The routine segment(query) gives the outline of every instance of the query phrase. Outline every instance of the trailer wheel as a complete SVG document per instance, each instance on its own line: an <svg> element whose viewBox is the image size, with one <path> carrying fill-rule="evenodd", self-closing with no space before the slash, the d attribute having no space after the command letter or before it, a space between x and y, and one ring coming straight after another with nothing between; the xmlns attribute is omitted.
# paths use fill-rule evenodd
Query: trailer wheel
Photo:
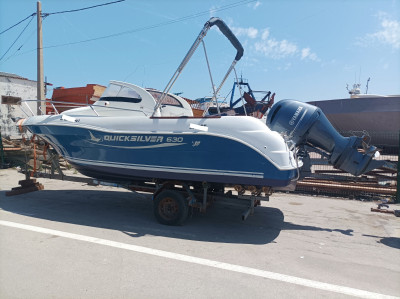
<svg viewBox="0 0 400 299"><path fill-rule="evenodd" d="M161 192L155 197L153 205L154 214L158 222L162 224L169 225L181 225L186 219L188 215L188 203L186 199L178 192L170 190L166 190Z"/></svg>

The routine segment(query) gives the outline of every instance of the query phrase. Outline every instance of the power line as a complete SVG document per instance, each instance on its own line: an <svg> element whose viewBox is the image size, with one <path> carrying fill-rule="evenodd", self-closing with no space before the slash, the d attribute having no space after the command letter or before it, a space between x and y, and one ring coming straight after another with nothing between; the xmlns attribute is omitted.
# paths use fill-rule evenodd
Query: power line
<svg viewBox="0 0 400 299"><path fill-rule="evenodd" d="M72 42L66 43L47 46L43 47L43 49L48 48L53 48L89 42L108 38L115 37L122 35L134 33L147 30L156 28L172 24L199 17L205 15L207 15L211 12L208 10L204 11L190 15L164 22L152 25L145 26L130 30L103 36ZM214 9L211 11L216 12L221 11L229 9L242 5L257 1L258 0L243 0L234 3L223 6L219 8Z"/></svg>
<svg viewBox="0 0 400 299"><path fill-rule="evenodd" d="M31 14L31 18L28 23L21 32L15 40L8 49L2 56L0 59L0 62L4 57L9 51L12 47L17 41L29 25L31 22L34 16L32 15Z"/></svg>
<svg viewBox="0 0 400 299"><path fill-rule="evenodd" d="M211 12L208 10L197 13L172 20L152 25L145 26L130 30L108 35L93 38L84 40L66 43L47 46L43 47L43 49L60 47L69 45L73 45L83 43L104 39L115 37L122 35L129 34L161 27L195 18L209 14ZM233 8L239 6L251 3L258 0L243 0L226 5L220 7L212 10L213 13ZM87 9L91 8L115 3L124 1L126 0L121 0L117 1L94 6L85 8L79 10ZM25 52L21 53L16 56L21 55L37 50L37 49L32 49ZM70 11L64 11L66 12L79 11L77 10L72 10ZM7 58L7 60L15 55L15 52L13 55ZM44 14L45 18L46 17L51 14ZM65 13L63 12L56 12L59 13Z"/></svg>
<svg viewBox="0 0 400 299"><path fill-rule="evenodd" d="M47 16L50 15L66 13L75 12L90 9L102 6L110 5L113 4L125 1L126 0L118 0L116 1L110 2L102 4L92 6L79 9L69 10L56 12L50 13L46 13L42 14Z"/></svg>
<svg viewBox="0 0 400 299"><path fill-rule="evenodd" d="M36 13L32 13L32 14L22 20L6 29L4 31L0 32L0 35L11 29L16 26L28 19L30 17L32 17L36 15Z"/></svg>
<svg viewBox="0 0 400 299"><path fill-rule="evenodd" d="M11 58L16 55L17 52L21 50L24 45L30 40L36 31L38 29L34 28L36 29L33 29L27 39L23 42L22 43L17 50L15 50L13 54L9 55L4 61L4 62L9 60ZM46 17L43 17L42 20L42 25L46 19ZM32 50L29 51L24 53L26 53L36 50L36 49Z"/></svg>
<svg viewBox="0 0 400 299"><path fill-rule="evenodd" d="M42 13L42 16L47 16L57 14L67 13L80 11L94 8L104 6L113 4L125 1L126 0L119 0L111 2L110 2L92 6L79 9L69 10L56 12L50 13ZM36 15L36 13L32 13L32 14L23 19L15 24L6 29L1 32L0 31L0 35L4 33L18 25L28 19L28 18Z"/></svg>
<svg viewBox="0 0 400 299"><path fill-rule="evenodd" d="M110 2L92 6L78 9L48 13L42 13L41 15L43 18L43 20L50 15L66 13L74 12L91 9L94 8L113 4L125 1L126 0L118 0L116 1ZM17 41L33 19L33 16L37 15L37 13L32 13L32 14L15 24L11 26L5 30L1 32L0 31L0 35L11 29L16 26L28 19L30 17L32 18L29 22L18 36L16 39L8 49L2 56L0 59L0 62L8 52ZM15 55L15 53L19 51L23 46L25 44L22 44L12 55L7 58L7 60Z"/></svg>

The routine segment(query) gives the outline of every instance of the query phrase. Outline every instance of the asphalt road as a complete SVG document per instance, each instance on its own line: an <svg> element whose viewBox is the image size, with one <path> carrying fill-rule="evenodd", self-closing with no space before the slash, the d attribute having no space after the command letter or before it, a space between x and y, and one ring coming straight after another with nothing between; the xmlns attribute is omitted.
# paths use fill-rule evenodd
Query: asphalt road
<svg viewBox="0 0 400 299"><path fill-rule="evenodd" d="M400 219L390 214L371 213L370 209L375 203L339 199L278 193L271 196L270 202L265 202L244 222L240 221L241 209L213 207L205 214L195 213L184 225L171 227L158 224L153 216L151 196L103 186L95 187L77 183L40 179L46 190L8 197L4 194L25 177L14 170L0 170L0 298L322 298L335 298L400 296Z"/></svg>

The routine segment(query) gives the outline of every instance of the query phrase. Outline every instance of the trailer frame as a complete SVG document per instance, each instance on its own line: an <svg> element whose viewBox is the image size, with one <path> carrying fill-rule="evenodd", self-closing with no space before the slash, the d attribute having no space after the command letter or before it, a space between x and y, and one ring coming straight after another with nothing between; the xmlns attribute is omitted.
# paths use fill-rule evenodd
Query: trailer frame
<svg viewBox="0 0 400 299"><path fill-rule="evenodd" d="M246 220L250 215L254 214L255 207L261 205L261 201L269 201L269 197L272 193L271 187L263 187L236 185L231 186L206 182L197 182L174 180L148 179L150 180L131 179L133 181L110 181L82 176L73 176L64 174L59 164L59 155L53 151L49 151L50 158L46 161L50 163L50 172L21 170L27 177L44 178L67 181L85 183L89 185L96 186L100 185L123 188L133 192L143 192L152 194L153 208L154 215L158 222L168 225L182 225L189 215L189 211L197 210L204 214L211 205L217 205L234 207L243 209L241 216L242 221Z"/></svg>

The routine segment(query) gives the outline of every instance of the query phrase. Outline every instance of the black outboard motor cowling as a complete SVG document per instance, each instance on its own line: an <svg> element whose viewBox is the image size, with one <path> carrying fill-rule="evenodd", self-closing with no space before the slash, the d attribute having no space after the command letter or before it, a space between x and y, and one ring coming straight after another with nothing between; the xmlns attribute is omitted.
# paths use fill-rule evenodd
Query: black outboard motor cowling
<svg viewBox="0 0 400 299"><path fill-rule="evenodd" d="M267 126L272 130L283 134L287 139L292 141L297 147L306 146L310 146L320 151L322 150L328 157L328 162L335 167L355 175L360 175L370 171L383 165L385 161L376 161L372 159L377 149L373 146L367 146L361 137L344 137L337 132L333 127L320 108L314 106L306 103L292 100L284 100L275 104L269 112L267 119ZM363 148L364 154L358 151L359 148Z"/></svg>

